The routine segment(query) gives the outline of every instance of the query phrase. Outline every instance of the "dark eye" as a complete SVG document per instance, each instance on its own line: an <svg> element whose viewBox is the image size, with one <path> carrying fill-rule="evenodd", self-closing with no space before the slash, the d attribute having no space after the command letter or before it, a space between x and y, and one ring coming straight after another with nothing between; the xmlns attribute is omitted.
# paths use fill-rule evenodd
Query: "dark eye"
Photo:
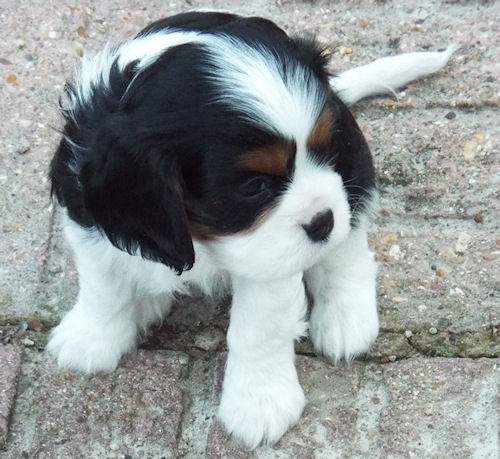
<svg viewBox="0 0 500 459"><path fill-rule="evenodd" d="M260 176L254 177L240 185L238 189L240 194L246 197L254 198L257 197L263 197L269 193L268 181L265 177Z"/></svg>

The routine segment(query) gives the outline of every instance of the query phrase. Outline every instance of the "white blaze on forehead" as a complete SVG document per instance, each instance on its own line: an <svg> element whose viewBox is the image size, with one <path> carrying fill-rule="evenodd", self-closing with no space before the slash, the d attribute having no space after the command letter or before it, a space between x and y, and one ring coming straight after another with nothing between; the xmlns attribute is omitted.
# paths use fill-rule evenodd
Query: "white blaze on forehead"
<svg viewBox="0 0 500 459"><path fill-rule="evenodd" d="M221 94L219 99L232 105L251 119L271 131L305 145L306 140L325 102L325 97L318 81L310 69L284 56L277 57L270 49L258 44L251 46L232 37L221 35L208 37L206 43L213 69L208 69L214 82L218 83Z"/></svg>
<svg viewBox="0 0 500 459"><path fill-rule="evenodd" d="M75 86L77 100L71 100L70 110L75 107L77 102L81 104L90 101L96 86L109 87L110 68L116 62L119 70L124 70L126 66L132 62L137 62L136 67L139 72L155 62L165 51L173 47L189 43L202 45L206 49L209 62L204 70L208 71L220 94L218 100L229 103L255 123L284 137L295 140L298 145L305 145L306 140L320 113L325 101L324 93L318 81L310 69L286 56L276 56L271 50L257 43L251 46L231 36L206 34L200 32L165 29L165 30L129 40L117 46L108 45L99 53L91 57L86 57L82 60Z"/></svg>
<svg viewBox="0 0 500 459"><path fill-rule="evenodd" d="M127 64L134 61L138 61L137 67L142 68L152 64L160 55L168 49L177 46L189 43L194 42L200 37L200 33L189 31L173 31L168 31L150 34L134 39L121 46L120 55L118 60L118 64L121 69L125 68Z"/></svg>
<svg viewBox="0 0 500 459"><path fill-rule="evenodd" d="M132 86L136 77L169 49L189 43L200 45L206 52L207 61L204 69L195 67L201 63L193 62L193 71L208 71L213 84L217 87L218 100L231 105L254 123L281 136L295 141L297 148L297 158L299 162L305 160L306 141L320 113L325 101L325 96L320 84L310 69L287 56L278 56L265 46L255 43L251 46L233 37L221 34L216 35L192 31L185 31L172 28L134 38L115 46L107 45L98 54L84 57L77 72L73 91L68 91L69 103L63 110L76 121L79 108L91 103L97 88L106 89L110 87L110 75L112 67L116 64L117 70L122 71L131 63L135 63L135 74L124 93ZM79 149L75 144L74 152Z"/></svg>

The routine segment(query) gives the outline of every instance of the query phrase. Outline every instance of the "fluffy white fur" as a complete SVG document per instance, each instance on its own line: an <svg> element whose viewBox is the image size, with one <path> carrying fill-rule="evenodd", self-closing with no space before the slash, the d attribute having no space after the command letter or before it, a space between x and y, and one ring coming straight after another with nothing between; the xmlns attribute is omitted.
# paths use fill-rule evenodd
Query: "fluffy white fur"
<svg viewBox="0 0 500 459"><path fill-rule="evenodd" d="M206 242L194 241L196 260L193 268L179 276L167 267L118 250L98 232L85 230L65 218L65 233L74 253L80 279L80 290L76 304L51 334L47 350L56 357L59 365L90 373L114 370L123 355L134 348L138 332L164 317L169 312L172 295L195 283L208 293L230 283L234 294L227 340L229 351L219 413L220 419L229 432L248 448L276 442L300 417L305 401L294 366L294 340L306 333L304 277L314 299L314 306L310 319L310 334L316 350L334 361L351 358L368 350L378 331L375 284L376 266L366 240L366 227L350 230L350 212L341 178L328 167L312 163L306 156L306 139L322 105L314 90L295 75L286 87L273 73L273 68L262 64L262 55L232 49L230 45L191 32L147 36L114 48L110 47L82 65L77 94L80 103L90 100L93 84L106 84L110 64L118 56L121 67L140 57L142 66L148 65L168 46L197 39L206 44L221 67L221 78L233 81L234 92L226 96L247 105L249 115L266 121L297 142L296 170L291 184L279 205L251 231ZM397 87L422 74L419 69L437 70L445 63L451 51L443 54L422 53L376 61L368 66L351 70L332 80L332 85L348 103L387 88ZM310 222L313 216L327 208L334 210L335 226L328 242L320 245L309 240L301 225ZM262 94L261 99L249 94Z"/></svg>
<svg viewBox="0 0 500 459"><path fill-rule="evenodd" d="M335 77L331 78L330 83L339 96L347 105L351 105L363 98L371 95L387 93L393 93L397 89L416 79L432 74L442 69L458 46L453 44L443 51L431 52L416 52L381 58L369 64L348 70Z"/></svg>
<svg viewBox="0 0 500 459"><path fill-rule="evenodd" d="M301 68L295 68L288 73L286 82L284 81L277 63L269 51L262 49L258 51L247 45L224 38L211 36L206 38L205 43L210 51L212 62L216 69L213 73L214 80L219 81L223 92L223 98L233 103L251 119L255 122L264 124L266 128L276 131L286 138L292 139L304 144L324 104L323 97L316 81L307 77L305 70Z"/></svg>
<svg viewBox="0 0 500 459"><path fill-rule="evenodd" d="M306 311L306 302L302 274L299 272L282 280L257 282L236 276L232 276L232 284L234 290L230 325L227 337L229 351L219 412L219 417L229 432L247 448L252 449L262 443L274 444L287 429L298 421L305 404L305 397L299 384L294 364L294 340L304 335L306 331L305 315Z"/></svg>
<svg viewBox="0 0 500 459"><path fill-rule="evenodd" d="M377 269L373 255L368 246L366 231L363 227L351 232L345 242L305 273L305 278L314 300L314 306L310 318L310 336L316 351L324 355L334 362L341 360L349 361L368 350L378 333L378 319L376 303L376 285L375 281Z"/></svg>

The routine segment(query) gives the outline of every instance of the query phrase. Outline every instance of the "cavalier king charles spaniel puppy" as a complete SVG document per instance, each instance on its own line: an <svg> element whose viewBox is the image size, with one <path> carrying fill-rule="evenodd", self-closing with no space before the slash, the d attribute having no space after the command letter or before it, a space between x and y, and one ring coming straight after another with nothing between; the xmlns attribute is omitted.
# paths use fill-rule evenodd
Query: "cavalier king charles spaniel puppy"
<svg viewBox="0 0 500 459"><path fill-rule="evenodd" d="M308 333L316 351L332 361L349 360L367 351L377 336L376 263L367 243L367 218L377 201L375 173L369 148L347 105L367 95L383 92L443 67L452 51L409 54L383 59L333 77L327 70L327 56L313 39L292 38L269 20L220 13L191 12L156 21L129 40L84 59L74 82L67 85L68 101L62 109L66 124L50 170L53 193L64 210L64 228L79 272L79 292L76 304L51 334L47 349L61 365L87 374L112 371L125 353L135 349L138 334L168 314L174 296L195 284L208 294L230 288L233 296L227 338L228 354L218 416L225 428L246 448L275 443L299 418L306 402L294 365L294 340ZM307 317L306 287L313 302L312 313Z"/></svg>

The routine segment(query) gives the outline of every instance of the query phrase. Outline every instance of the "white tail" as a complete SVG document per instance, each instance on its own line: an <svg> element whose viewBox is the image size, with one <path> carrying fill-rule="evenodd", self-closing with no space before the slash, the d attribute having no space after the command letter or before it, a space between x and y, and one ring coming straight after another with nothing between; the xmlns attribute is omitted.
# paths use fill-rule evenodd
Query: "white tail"
<svg viewBox="0 0 500 459"><path fill-rule="evenodd" d="M458 45L450 45L446 50L434 52L413 52L379 59L369 64L348 70L330 79L331 86L344 103L351 105L363 98L373 95L387 93L395 93L395 90L414 80L439 71L445 66L453 52L458 49Z"/></svg>

